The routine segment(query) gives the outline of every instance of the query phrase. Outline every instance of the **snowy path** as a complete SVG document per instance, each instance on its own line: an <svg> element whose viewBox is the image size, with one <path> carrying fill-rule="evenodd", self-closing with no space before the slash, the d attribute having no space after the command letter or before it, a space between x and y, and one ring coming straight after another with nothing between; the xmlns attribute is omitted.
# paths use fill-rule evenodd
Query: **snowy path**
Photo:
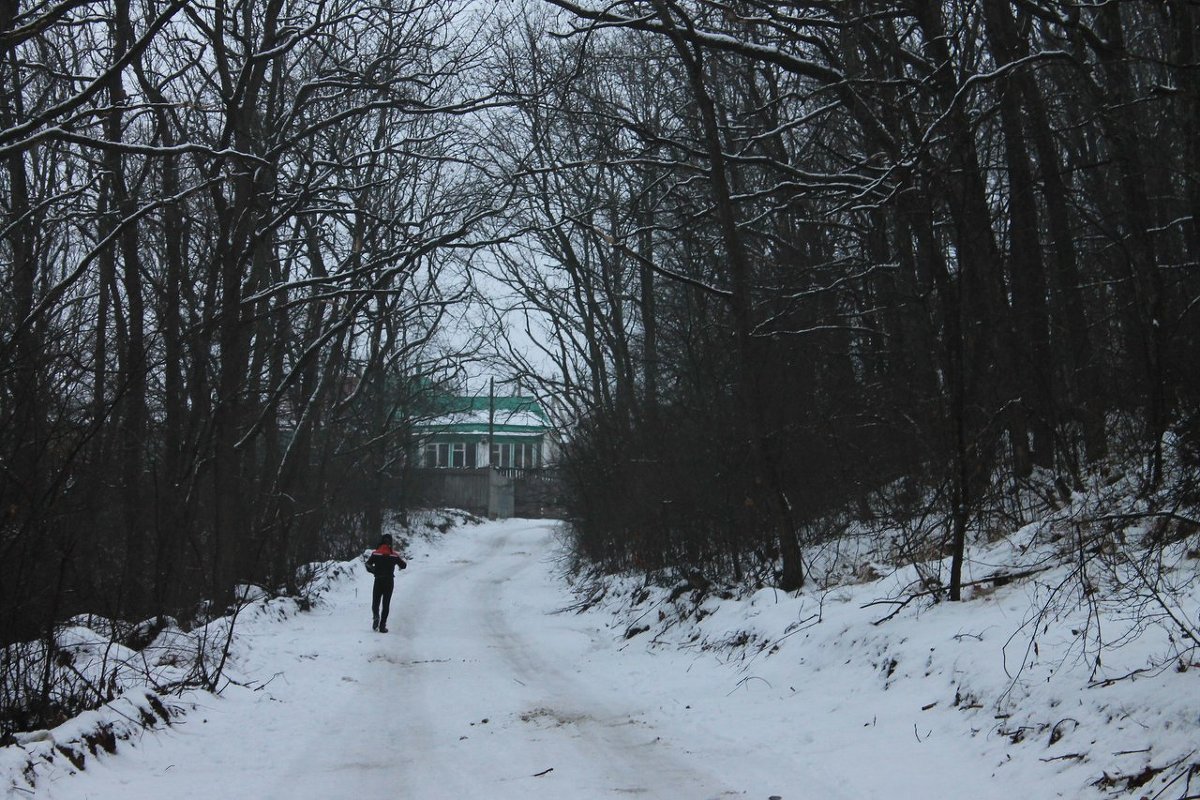
<svg viewBox="0 0 1200 800"><path fill-rule="evenodd" d="M38 791L49 798L244 798L301 800L307 798L576 798L638 796L661 798L766 797L783 791L777 753L747 751L736 738L717 729L688 727L679 675L654 674L652 657L619 651L613 633L586 616L558 612L569 599L556 577L554 526L548 522L511 521L458 530L399 576L388 635L369 630L370 577L365 573L333 590L322 608L288 621L256 625L245 632L244 670L263 679L278 673L264 690L233 690L168 731L146 734L137 744ZM808 779L813 797L838 798L841 793ZM774 785L746 786L748 773Z"/></svg>
<svg viewBox="0 0 1200 800"><path fill-rule="evenodd" d="M218 700L207 696L171 728L147 733L73 776L65 759L57 759L33 793L17 788L5 796L41 800L207 800L226 797L253 800L439 800L533 798L576 800L633 796L660 799L907 800L1099 797L1089 789L1104 774L1138 775L1148 762L1145 733L1161 721L1165 760L1194 751L1196 704L1175 673L1095 692L1047 683L1042 708L1017 708L1026 720L1093 719L1093 724L1054 741L1044 726L1017 744L989 701L960 705L960 692L993 698L1012 684L1004 671L1003 645L1029 605L1019 589L977 603L943 605L877 628L875 609L863 607L880 589L869 585L790 597L767 588L739 601L704 601L709 641L757 639L755 648L692 647L698 629L679 626L674 646L651 648L649 632L627 640L622 636L630 618L595 609L583 615L561 610L573 600L562 581L554 523L515 520L461 528L412 549L409 568L398 577L389 635L374 634L369 627L370 576L360 568L330 591L317 610L281 621L264 614L239 622L236 673L260 689L232 686ZM662 635L673 618L653 619L658 603L638 600ZM792 636L793 624L812 617L819 601L823 621Z"/></svg>
<svg viewBox="0 0 1200 800"><path fill-rule="evenodd" d="M570 615L554 614L566 599L548 583L548 529L544 524L512 523L471 534L472 539L435 568L414 572L399 598L402 617L392 631L399 633L400 685L413 687L395 747L409 797L460 797L601 796L621 793L695 797L720 795L719 782L692 760L661 743L621 685L586 668L592 638L571 626Z"/></svg>

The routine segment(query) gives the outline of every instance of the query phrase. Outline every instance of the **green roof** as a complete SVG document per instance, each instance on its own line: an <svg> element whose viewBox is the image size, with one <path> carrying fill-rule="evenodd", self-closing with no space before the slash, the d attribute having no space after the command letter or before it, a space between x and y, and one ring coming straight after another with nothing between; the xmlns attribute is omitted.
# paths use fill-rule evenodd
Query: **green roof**
<svg viewBox="0 0 1200 800"><path fill-rule="evenodd" d="M525 397L500 397L490 398L486 396L447 397L440 400L437 404L442 413L436 418L420 423L415 427L431 432L487 432L489 425L494 433L539 434L546 432L550 427L548 415L535 398Z"/></svg>
<svg viewBox="0 0 1200 800"><path fill-rule="evenodd" d="M477 411L486 412L493 408L498 416L503 411L507 416L519 412L532 413L544 422L548 422L548 418L543 408L535 398L516 396L491 398L485 394L478 396L463 396L446 398L442 407L446 413L466 412Z"/></svg>

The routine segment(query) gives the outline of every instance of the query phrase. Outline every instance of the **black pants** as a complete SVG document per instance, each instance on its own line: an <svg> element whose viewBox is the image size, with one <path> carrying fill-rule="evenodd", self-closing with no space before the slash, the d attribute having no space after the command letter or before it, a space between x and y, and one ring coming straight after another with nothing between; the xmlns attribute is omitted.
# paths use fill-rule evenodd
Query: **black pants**
<svg viewBox="0 0 1200 800"><path fill-rule="evenodd" d="M372 601L372 613L378 620L380 628L386 626L394 584L394 580L382 580L376 579L373 586Z"/></svg>

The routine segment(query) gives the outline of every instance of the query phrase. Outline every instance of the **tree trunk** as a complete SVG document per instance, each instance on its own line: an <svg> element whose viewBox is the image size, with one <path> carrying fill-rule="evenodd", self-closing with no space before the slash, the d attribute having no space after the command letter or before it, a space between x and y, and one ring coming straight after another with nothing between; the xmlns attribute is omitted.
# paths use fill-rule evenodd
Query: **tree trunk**
<svg viewBox="0 0 1200 800"><path fill-rule="evenodd" d="M765 429L762 358L753 335L753 304L750 266L738 225L722 138L713 101L707 87L701 52L698 48L692 51L678 30L670 9L664 0L654 0L654 6L687 72L691 91L700 113L706 152L709 162L709 181L713 194L728 268L738 361L738 394L750 435L757 482L762 486L770 511L769 518L774 518L782 563L779 588L791 591L804 585L804 564L791 506L775 453L768 440L769 432Z"/></svg>
<svg viewBox="0 0 1200 800"><path fill-rule="evenodd" d="M1118 227L1124 234L1123 243L1134 301L1133 317L1140 333L1143 367L1147 385L1146 432L1148 451L1147 486L1152 489L1161 483L1163 462L1162 437L1167 425L1167 403L1163 359L1165 321L1163 317L1163 289L1152 231L1156 226L1150 194L1146 185L1147 167L1141 140L1131 117L1135 104L1129 54L1125 46L1120 4L1108 4L1097 9L1096 28L1101 41L1097 51L1105 78L1104 86L1095 87L1104 99L1100 102L1100 120L1108 145L1108 152L1116 166L1124 219Z"/></svg>
<svg viewBox="0 0 1200 800"><path fill-rule="evenodd" d="M639 302L643 336L642 356L643 378L643 402L646 420L652 429L658 423L659 385L658 322L657 317L655 275L651 265L654 260L652 227L653 221L653 212L645 209L639 217L640 227L638 238L639 266ZM641 201L648 204L649 200L643 193Z"/></svg>
<svg viewBox="0 0 1200 800"><path fill-rule="evenodd" d="M1046 278L1039 239L1039 228L1029 149L1022 122L1024 112L1015 78L1004 78L999 84L1001 128L1003 132L1009 191L1008 216L1012 310L1021 357L1018 362L1022 395L1022 406L1032 434L1030 458L1033 465L1049 469L1053 467L1057 409L1052 387L1052 367ZM983 0L989 45L1002 67L1016 59L1016 32L1012 25L1011 13L1005 0Z"/></svg>

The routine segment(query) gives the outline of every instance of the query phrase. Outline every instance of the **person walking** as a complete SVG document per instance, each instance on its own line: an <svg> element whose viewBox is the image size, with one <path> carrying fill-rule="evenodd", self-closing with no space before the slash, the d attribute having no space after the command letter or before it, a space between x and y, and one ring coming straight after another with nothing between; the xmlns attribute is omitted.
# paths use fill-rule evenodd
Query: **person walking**
<svg viewBox="0 0 1200 800"><path fill-rule="evenodd" d="M383 534L378 546L368 558L366 564L368 571L374 575L372 602L373 629L383 634L388 631L386 624L389 613L390 602L394 587L394 568L405 569L408 564L392 547L393 540L391 534Z"/></svg>

